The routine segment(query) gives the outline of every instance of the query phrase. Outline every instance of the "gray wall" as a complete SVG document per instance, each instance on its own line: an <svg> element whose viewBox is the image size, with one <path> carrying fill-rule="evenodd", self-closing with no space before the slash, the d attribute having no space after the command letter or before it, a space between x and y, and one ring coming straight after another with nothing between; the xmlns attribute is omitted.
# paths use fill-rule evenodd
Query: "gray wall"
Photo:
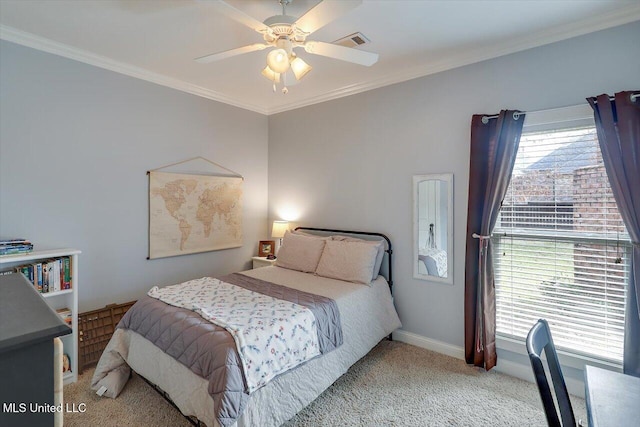
<svg viewBox="0 0 640 427"><path fill-rule="evenodd" d="M258 240L268 237L268 220L284 218L306 225L380 231L389 235L395 246L395 295L404 330L456 346L463 346L464 235L466 228L470 120L473 113L494 113L504 108L536 110L579 104L588 96L640 87L640 57L636 54L640 22L332 101L267 117L5 42L0 43L0 235L31 237L39 247L75 247L81 249L80 311L140 297L153 284L163 285L209 274L220 274L248 267ZM151 261L147 261L147 170L198 155L209 158L245 176L244 221L245 245L241 248ZM454 172L454 286L412 279L412 174ZM526 359L513 357L515 361L526 364Z"/></svg>
<svg viewBox="0 0 640 427"><path fill-rule="evenodd" d="M83 311L101 307L109 303L137 299L154 284L165 285L206 275L227 273L250 267L251 256L255 255L258 241L267 237L267 117L258 114L3 41L0 45L0 235L32 238L37 248L72 247L82 250L80 265L79 309ZM148 196L146 171L195 156L203 156L244 175L244 246L240 248L147 261ZM215 171L199 163L193 165L203 171Z"/></svg>
<svg viewBox="0 0 640 427"><path fill-rule="evenodd" d="M640 22L603 31L344 98L275 115L269 117L269 195L270 217L276 219L293 211L299 211L299 224L385 232L395 245L395 299L404 330L456 346L463 346L463 316L464 262L468 184L470 123L473 113L494 113L506 108L532 111L581 104L588 96L640 88L640 57L637 52L640 35ZM454 172L454 286L449 286L412 279L412 174Z"/></svg>

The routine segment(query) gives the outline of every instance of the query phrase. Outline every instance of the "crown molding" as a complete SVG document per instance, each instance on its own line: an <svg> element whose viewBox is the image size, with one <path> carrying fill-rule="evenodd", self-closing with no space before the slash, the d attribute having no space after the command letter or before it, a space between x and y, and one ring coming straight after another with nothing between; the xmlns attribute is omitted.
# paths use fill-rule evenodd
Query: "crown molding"
<svg viewBox="0 0 640 427"><path fill-rule="evenodd" d="M219 102L256 112L264 115L268 114L267 110L260 106L248 103L244 103L220 93L206 88L118 61L61 43L4 25L0 25L0 39L19 44L28 47L74 60L136 78Z"/></svg>
<svg viewBox="0 0 640 427"><path fill-rule="evenodd" d="M490 48L468 50L442 61L424 64L369 81L346 86L315 96L291 103L270 107L239 101L221 93L190 83L118 61L4 25L0 25L0 39L8 41L112 71L212 100L266 115L275 114L352 95L390 85L510 54L578 36L640 20L640 3L635 3L627 7L605 14L549 29L535 34L507 40Z"/></svg>
<svg viewBox="0 0 640 427"><path fill-rule="evenodd" d="M347 86L304 100L275 107L268 110L269 115L283 112L360 93L370 90L414 79L518 52L564 40L602 30L626 24L640 20L640 2L610 13L549 29L543 32L518 38L514 38L492 47L480 50L476 49L471 49L439 62L420 65L412 68L402 70L379 79Z"/></svg>

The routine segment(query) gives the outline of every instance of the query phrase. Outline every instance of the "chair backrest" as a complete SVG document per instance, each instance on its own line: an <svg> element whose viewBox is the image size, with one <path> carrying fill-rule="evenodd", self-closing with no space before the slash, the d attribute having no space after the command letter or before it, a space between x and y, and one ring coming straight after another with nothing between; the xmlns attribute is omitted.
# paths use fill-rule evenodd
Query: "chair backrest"
<svg viewBox="0 0 640 427"><path fill-rule="evenodd" d="M540 319L530 330L527 337L526 345L533 371L546 414L548 425L552 427L559 427L576 426L576 422L568 393L548 324L546 320ZM556 407L541 358L543 350L545 354L558 406ZM558 414L557 407L560 413Z"/></svg>

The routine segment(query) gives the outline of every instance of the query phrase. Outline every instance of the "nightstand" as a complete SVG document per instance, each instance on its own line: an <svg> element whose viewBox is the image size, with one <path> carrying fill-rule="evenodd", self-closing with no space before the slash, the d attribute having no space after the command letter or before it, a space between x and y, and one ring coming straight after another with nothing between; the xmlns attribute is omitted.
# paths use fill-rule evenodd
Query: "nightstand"
<svg viewBox="0 0 640 427"><path fill-rule="evenodd" d="M261 257L255 256L253 257L252 258L253 265L252 267L253 269L274 265L276 261L276 259L270 260L265 257Z"/></svg>

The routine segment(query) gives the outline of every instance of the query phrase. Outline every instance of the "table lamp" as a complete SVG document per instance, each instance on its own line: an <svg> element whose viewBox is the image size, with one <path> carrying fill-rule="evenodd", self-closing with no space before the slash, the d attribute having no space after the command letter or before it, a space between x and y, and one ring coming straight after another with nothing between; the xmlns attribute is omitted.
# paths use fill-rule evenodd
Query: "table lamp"
<svg viewBox="0 0 640 427"><path fill-rule="evenodd" d="M284 237L285 233L289 228L289 224L288 221L287 221L278 220L273 222L273 224L271 236L274 238L278 238L280 241L280 247L282 244L282 238Z"/></svg>

